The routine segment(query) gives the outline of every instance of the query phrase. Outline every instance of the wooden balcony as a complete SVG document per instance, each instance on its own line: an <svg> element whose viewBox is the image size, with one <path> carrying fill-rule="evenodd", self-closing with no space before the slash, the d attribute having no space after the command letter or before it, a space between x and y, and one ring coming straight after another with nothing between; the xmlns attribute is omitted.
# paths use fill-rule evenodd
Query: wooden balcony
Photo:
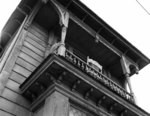
<svg viewBox="0 0 150 116"><path fill-rule="evenodd" d="M138 116L137 111L139 114L139 107L136 106L133 102L133 96L129 94L129 93L114 82L107 77L101 73L96 71L95 69L91 67L85 62L78 57L69 51L67 49L64 56L60 56L59 54L53 54L49 55L45 61L34 71L31 75L20 87L21 90L24 97L25 96L30 102L31 100L31 110L34 110L38 105L42 103L49 94L53 91L63 91L64 94L67 94L70 99L74 99L75 98L70 96L78 96L82 99L87 100L86 102L88 102L96 106L94 107L102 107L108 111L108 112L112 112L118 115L125 114L122 116ZM107 107L110 106L109 108Z"/></svg>
<svg viewBox="0 0 150 116"><path fill-rule="evenodd" d="M117 84L113 81L104 75L100 72L99 72L92 67L88 65L88 64L78 57L72 53L67 50L66 51L65 58L75 66L88 75L93 79L99 83L103 85L116 93L125 99L131 102L133 102L133 96L130 94L124 89Z"/></svg>

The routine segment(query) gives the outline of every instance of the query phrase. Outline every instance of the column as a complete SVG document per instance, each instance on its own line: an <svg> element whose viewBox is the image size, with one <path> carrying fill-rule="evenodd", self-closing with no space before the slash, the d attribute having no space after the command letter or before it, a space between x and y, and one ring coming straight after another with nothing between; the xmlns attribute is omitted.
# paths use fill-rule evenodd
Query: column
<svg viewBox="0 0 150 116"><path fill-rule="evenodd" d="M58 54L62 56L66 55L65 54L65 50L66 50L65 46L65 42L67 31L69 20L69 14L66 10L62 8L56 3L52 0L52 3L56 6L58 13L60 17L59 16L60 20L59 22L62 29L61 34L61 39L58 50Z"/></svg>
<svg viewBox="0 0 150 116"><path fill-rule="evenodd" d="M45 101L45 104L43 110L43 116L69 116L69 101L67 97L58 92L55 92L53 93L48 97L47 98Z"/></svg>
<svg viewBox="0 0 150 116"><path fill-rule="evenodd" d="M134 104L135 102L135 98L132 88L130 80L130 74L131 72L129 67L132 63L128 60L127 60L125 56L122 56L121 60L121 64L123 71L124 74L126 79L125 78L126 82L125 81L126 85L125 84L126 88L126 91L128 86L129 88L130 93L133 97Z"/></svg>
<svg viewBox="0 0 150 116"><path fill-rule="evenodd" d="M133 97L133 102L136 103L135 98L134 91L133 93L132 86L130 80L129 74L125 74L126 79L128 87L129 87L130 93Z"/></svg>

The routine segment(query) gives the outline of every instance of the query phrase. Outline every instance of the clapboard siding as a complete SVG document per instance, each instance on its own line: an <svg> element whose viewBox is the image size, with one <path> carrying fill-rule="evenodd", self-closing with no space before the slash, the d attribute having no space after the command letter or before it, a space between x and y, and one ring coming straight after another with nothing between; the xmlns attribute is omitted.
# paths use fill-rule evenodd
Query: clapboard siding
<svg viewBox="0 0 150 116"><path fill-rule="evenodd" d="M28 108L30 106L28 101L26 99L25 100L23 96L13 91L9 88L10 89L6 88L5 89L5 90L2 95L2 97L6 98L6 99L15 103L23 107Z"/></svg>
<svg viewBox="0 0 150 116"><path fill-rule="evenodd" d="M23 45L22 51L35 59L40 62L44 61L43 60L43 57L42 57L34 52L28 48L24 46Z"/></svg>
<svg viewBox="0 0 150 116"><path fill-rule="evenodd" d="M48 36L48 32L44 29L38 25L36 24L34 24L30 26L30 29L32 29L38 32L44 36L45 36L46 39Z"/></svg>
<svg viewBox="0 0 150 116"><path fill-rule="evenodd" d="M10 79L15 81L16 82L20 84L23 83L26 78L27 77L25 77L22 75L21 75L18 73L14 71L13 70L10 76Z"/></svg>
<svg viewBox="0 0 150 116"><path fill-rule="evenodd" d="M22 84L30 75L41 63L44 60L45 56L45 50L47 46L48 33L39 26L37 25L31 25L27 31L26 35L24 37L22 46L20 51L18 51L19 53L18 57L15 62L14 66L10 74L10 76L3 92L1 96L0 97L0 115L5 116L30 116L31 114L32 113L28 110L30 106L29 100L28 102L21 94L21 92L19 88L20 84Z"/></svg>
<svg viewBox="0 0 150 116"><path fill-rule="evenodd" d="M16 115L9 113L6 111L0 109L0 115L3 116L16 116Z"/></svg>
<svg viewBox="0 0 150 116"><path fill-rule="evenodd" d="M30 116L31 112L23 107L22 107L19 105L11 101L10 101L3 97L0 97L0 109L8 112L15 115L16 116Z"/></svg>
<svg viewBox="0 0 150 116"><path fill-rule="evenodd" d="M19 56L21 58L28 62L36 67L39 66L40 62L34 59L34 58L23 52L21 52Z"/></svg>
<svg viewBox="0 0 150 116"><path fill-rule="evenodd" d="M29 77L31 73L32 72L23 67L17 64L16 63L13 69L14 71L26 77Z"/></svg>
<svg viewBox="0 0 150 116"><path fill-rule="evenodd" d="M32 50L33 51L37 54L41 56L42 57L44 57L45 53L45 52L42 51L35 47L30 43L26 41L24 41L24 46Z"/></svg>
<svg viewBox="0 0 150 116"><path fill-rule="evenodd" d="M38 42L40 44L44 47L48 46L47 45L46 40L45 41L39 38L32 34L33 33L28 32L27 34L27 38L28 37L32 39L34 39L34 41Z"/></svg>
<svg viewBox="0 0 150 116"><path fill-rule="evenodd" d="M44 41L46 41L45 37L46 39L47 37L41 34L34 29L29 28L29 32L36 36L37 37L43 40Z"/></svg>
<svg viewBox="0 0 150 116"><path fill-rule="evenodd" d="M9 79L8 84L7 82L6 87L19 94L22 92L20 90L19 87L21 85L13 80Z"/></svg>
<svg viewBox="0 0 150 116"><path fill-rule="evenodd" d="M27 69L32 72L34 71L36 67L29 63L23 59L22 58L18 58L16 62L16 64L18 64L23 67Z"/></svg>
<svg viewBox="0 0 150 116"><path fill-rule="evenodd" d="M40 44L34 40L28 37L26 37L26 41L31 44L35 47L42 51L45 51L45 47L44 47Z"/></svg>

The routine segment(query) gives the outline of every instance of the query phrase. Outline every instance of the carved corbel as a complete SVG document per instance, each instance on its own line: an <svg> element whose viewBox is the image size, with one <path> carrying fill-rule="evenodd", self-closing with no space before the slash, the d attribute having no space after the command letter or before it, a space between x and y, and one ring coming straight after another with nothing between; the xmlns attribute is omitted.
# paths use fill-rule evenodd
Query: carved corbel
<svg viewBox="0 0 150 116"><path fill-rule="evenodd" d="M75 91L77 87L81 82L80 80L77 80L73 85L71 89L73 91Z"/></svg>
<svg viewBox="0 0 150 116"><path fill-rule="evenodd" d="M127 110L123 110L120 114L120 116L125 116L127 112Z"/></svg>
<svg viewBox="0 0 150 116"><path fill-rule="evenodd" d="M89 97L92 93L94 91L92 87L91 89L86 92L85 95L85 99L88 99Z"/></svg>
<svg viewBox="0 0 150 116"><path fill-rule="evenodd" d="M124 56L122 56L121 60L121 64L123 71L124 75L129 75L132 73L131 70L132 72L131 68L134 68L134 73L138 74L139 69L137 65L129 60Z"/></svg>
<svg viewBox="0 0 150 116"><path fill-rule="evenodd" d="M58 76L57 82L60 83L62 82L63 78L66 74L65 70L59 77Z"/></svg>
<svg viewBox="0 0 150 116"><path fill-rule="evenodd" d="M26 95L27 93L30 97L31 95L31 99L33 102L36 98L36 95L33 93L30 92L32 91L27 91Z"/></svg>
<svg viewBox="0 0 150 116"><path fill-rule="evenodd" d="M110 106L108 111L111 113L117 105L117 103L115 103Z"/></svg>
<svg viewBox="0 0 150 116"><path fill-rule="evenodd" d="M106 96L103 96L98 100L97 105L98 106L100 106L102 103L106 98Z"/></svg>
<svg viewBox="0 0 150 116"><path fill-rule="evenodd" d="M51 82L55 82L57 80L48 72L46 72L46 77L48 77Z"/></svg>
<svg viewBox="0 0 150 116"><path fill-rule="evenodd" d="M42 3L46 4L49 0L41 0L42 2Z"/></svg>
<svg viewBox="0 0 150 116"><path fill-rule="evenodd" d="M47 88L43 86L45 85L40 84L42 83L36 82L35 85L39 87L42 92Z"/></svg>
<svg viewBox="0 0 150 116"><path fill-rule="evenodd" d="M98 34L99 33L96 33L95 37L95 41L97 44L100 40L100 38Z"/></svg>

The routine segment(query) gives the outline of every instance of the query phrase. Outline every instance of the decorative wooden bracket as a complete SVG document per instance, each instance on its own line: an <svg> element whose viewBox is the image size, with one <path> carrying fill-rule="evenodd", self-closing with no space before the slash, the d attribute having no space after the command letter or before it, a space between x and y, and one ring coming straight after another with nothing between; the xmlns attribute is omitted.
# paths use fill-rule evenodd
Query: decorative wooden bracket
<svg viewBox="0 0 150 116"><path fill-rule="evenodd" d="M102 104L103 100L107 99L106 98L106 96L103 96L98 100L97 105L98 106L100 106Z"/></svg>
<svg viewBox="0 0 150 116"><path fill-rule="evenodd" d="M36 95L35 94L30 92L31 91L27 91L27 94L31 96L32 101L34 101L36 99Z"/></svg>
<svg viewBox="0 0 150 116"><path fill-rule="evenodd" d="M57 81L58 83L62 83L60 82L64 79L63 78L66 74L65 70L58 78Z"/></svg>
<svg viewBox="0 0 150 116"><path fill-rule="evenodd" d="M50 81L55 82L56 80L51 74L47 72L46 75L50 80Z"/></svg>
<svg viewBox="0 0 150 116"><path fill-rule="evenodd" d="M80 80L77 80L73 85L71 89L73 91L75 91L77 87L81 82Z"/></svg>
<svg viewBox="0 0 150 116"><path fill-rule="evenodd" d="M67 30L69 22L69 12L68 12L64 9L59 6L56 2L53 1L55 0L51 0L54 5L55 5L56 9L56 10L58 13L60 19L59 22L62 28L61 37L61 45L58 50L58 54L62 56L64 56L65 50L66 50L65 47L65 40L67 32Z"/></svg>
<svg viewBox="0 0 150 116"><path fill-rule="evenodd" d="M115 103L110 106L108 112L109 110L110 114L117 105L117 103Z"/></svg>
<svg viewBox="0 0 150 116"><path fill-rule="evenodd" d="M127 112L127 110L123 110L120 114L120 116L125 116L125 115Z"/></svg>
<svg viewBox="0 0 150 116"><path fill-rule="evenodd" d="M124 75L130 75L132 70L131 68L134 68L134 71L137 75L139 70L139 69L137 65L134 63L133 63L124 56L122 56L121 61L121 63Z"/></svg>
<svg viewBox="0 0 150 116"><path fill-rule="evenodd" d="M36 82L35 85L39 87L41 92L42 92L47 88L43 86L45 85L40 84L42 83Z"/></svg>
<svg viewBox="0 0 150 116"><path fill-rule="evenodd" d="M92 87L91 89L86 92L85 95L85 99L88 99L91 94L94 90Z"/></svg>
<svg viewBox="0 0 150 116"><path fill-rule="evenodd" d="M42 2L42 3L46 4L49 0L41 0Z"/></svg>

